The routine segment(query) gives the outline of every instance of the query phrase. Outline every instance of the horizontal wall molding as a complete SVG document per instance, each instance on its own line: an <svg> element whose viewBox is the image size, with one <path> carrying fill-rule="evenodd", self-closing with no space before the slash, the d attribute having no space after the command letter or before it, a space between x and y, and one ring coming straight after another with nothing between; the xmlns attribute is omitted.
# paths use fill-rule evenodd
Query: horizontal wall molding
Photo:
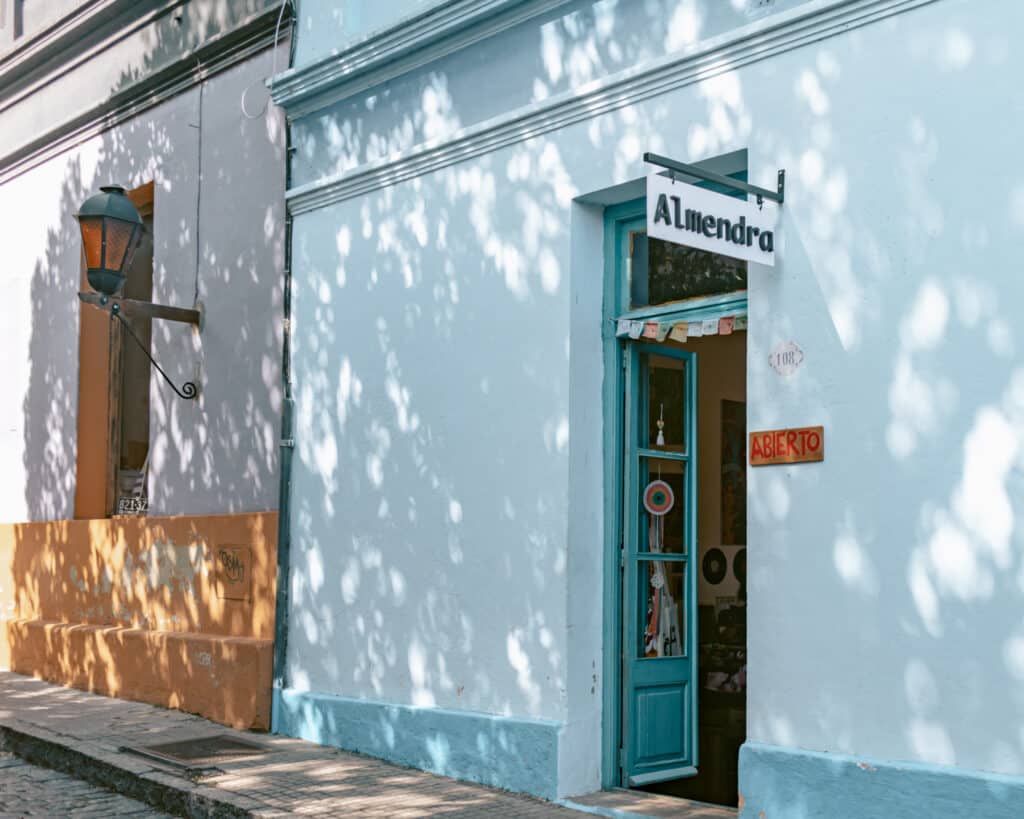
<svg viewBox="0 0 1024 819"><path fill-rule="evenodd" d="M69 15L28 43L24 52L19 51L12 55L9 64L0 63L0 89L15 88L13 92L0 94L0 113L26 100L33 94L90 61L115 44L156 21L174 7L183 4L189 0L163 0L154 8L142 15L132 9L132 3L124 0L105 0L88 5L89 14ZM109 29L106 36L85 48L81 44L97 31L105 27Z"/></svg>
<svg viewBox="0 0 1024 819"><path fill-rule="evenodd" d="M741 747L739 761L739 787L744 797L739 819L791 816L796 805L801 816L857 817L861 819L912 819L916 817L949 817L970 816L991 819L1019 819L1024 801L1024 778L1007 776L947 766L873 759L762 744L748 741Z"/></svg>
<svg viewBox="0 0 1024 819"><path fill-rule="evenodd" d="M273 732L376 757L396 764L554 800L558 789L558 746L564 723L437 708L421 708L291 689L275 689L273 703Z"/></svg>
<svg viewBox="0 0 1024 819"><path fill-rule="evenodd" d="M279 8L271 7L254 15L233 29L214 37L166 67L115 93L98 105L71 117L0 159L0 185L85 141L193 87L211 76L246 60L271 46L275 39ZM289 33L290 21L287 14L277 35L285 43Z"/></svg>
<svg viewBox="0 0 1024 819"><path fill-rule="evenodd" d="M18 40L9 48L0 53L0 87L6 86L28 71L81 39L111 18L134 5L132 0L87 0L41 29ZM185 0L171 0L179 3Z"/></svg>
<svg viewBox="0 0 1024 819"><path fill-rule="evenodd" d="M455 0L455 2L441 3L424 12L404 19L392 26L367 36L339 52L307 65L293 68L276 76L271 83L273 100L293 119L335 103L390 80L529 19L565 4L569 0Z"/></svg>
<svg viewBox="0 0 1024 819"><path fill-rule="evenodd" d="M742 67L939 0L817 0L786 12L781 12L703 42L691 51L669 55L588 84L584 89L573 90L452 133L449 137L420 144L406 151L292 188L285 194L290 212L297 215L353 198L588 120Z"/></svg>

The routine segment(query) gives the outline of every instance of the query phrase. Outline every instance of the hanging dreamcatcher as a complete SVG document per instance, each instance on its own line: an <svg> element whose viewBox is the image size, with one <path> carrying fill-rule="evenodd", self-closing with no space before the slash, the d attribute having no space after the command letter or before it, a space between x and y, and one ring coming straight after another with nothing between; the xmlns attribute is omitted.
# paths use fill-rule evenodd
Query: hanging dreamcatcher
<svg viewBox="0 0 1024 819"><path fill-rule="evenodd" d="M650 588L647 610L647 621L644 638L644 652L647 657L675 656L682 653L677 630L678 622L678 605L673 598L667 582L665 564L661 561L652 561L649 579ZM664 535L665 517L674 506L674 494L670 485L659 477L648 484L643 493L643 503L650 516L648 547L650 552L661 554L664 550Z"/></svg>

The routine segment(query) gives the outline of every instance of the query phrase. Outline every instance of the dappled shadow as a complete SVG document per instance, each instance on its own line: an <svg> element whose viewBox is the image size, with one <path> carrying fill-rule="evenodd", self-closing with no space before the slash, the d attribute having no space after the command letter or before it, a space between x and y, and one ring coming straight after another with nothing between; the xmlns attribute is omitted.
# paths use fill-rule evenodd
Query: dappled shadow
<svg viewBox="0 0 1024 819"><path fill-rule="evenodd" d="M276 558L276 513L262 515L65 521L0 527L0 549L9 556L14 593L6 618L12 670L91 691L180 708L240 727L266 729L269 725L269 696Z"/></svg>
<svg viewBox="0 0 1024 819"><path fill-rule="evenodd" d="M293 140L298 149L293 167L295 185L406 151L427 142L449 138L461 129L477 125L516 109L585 90L595 82L626 69L682 51L695 49L702 42L764 16L765 10L727 2L700 3L695 0L646 0L642 2L595 2L591 0L575 0L501 33L498 47L492 43L464 49L296 121ZM300 10L300 23L316 18L318 26L330 23L315 2ZM619 136L609 122L593 119L588 127L612 143ZM769 11L779 12L806 0L778 0Z"/></svg>
<svg viewBox="0 0 1024 819"><path fill-rule="evenodd" d="M24 468L24 506L5 498L6 520L55 520L75 516L76 456L86 450L92 462L106 460L105 408L89 416L94 426L75 430L76 409L83 394L100 392L91 403L105 403L106 331L101 314L77 303L82 284L79 230L73 217L81 203L103 184L120 183L131 189L155 180L153 301L190 308L198 302L204 307L205 326L200 334L187 325L160 321L153 323L152 354L178 385L191 379L201 387L197 402L181 402L155 372L151 375L150 508L157 514L248 512L275 508L277 491L277 436L280 414L281 311L283 286L284 123L278 111L250 89L260 88L274 61L268 50L5 183L3 196L14 216L18 264L33 266L23 309L32 317L25 322L27 387L18 424L25 441L8 441ZM197 30L188 29L186 41L156 39L141 61L151 73L169 60L175 50L189 47L213 22ZM80 347L80 327L90 325L94 343ZM128 67L116 85L119 88L138 77ZM96 470L79 478L92 484L106 480ZM45 243L31 244L45 224ZM249 114L242 111L242 99L248 92ZM17 202L33 202L34 208L18 208Z"/></svg>
<svg viewBox="0 0 1024 819"><path fill-rule="evenodd" d="M998 23L949 4L868 26L737 69L726 61L668 95L633 103L624 99L588 121L540 133L446 168L396 168L411 177L302 216L296 230L298 447L289 672L292 687L371 699L530 717L564 718L570 701L591 701L598 681L571 685L566 659L575 623L566 617L565 594L600 594L599 587L577 588L568 570L567 530L581 508L570 504L569 451L583 447L589 468L600 469L601 429L568 424L601 401L599 377L573 393L571 355L596 366L569 325L576 302L602 283L599 269L569 281L572 198L638 179L645 148L689 162L746 148L753 182L773 188L776 169L788 169L778 268L750 273L749 429L825 424L826 463L750 471L750 738L776 744L1024 774L1023 713L1015 692L1024 676L1020 503L1022 394L1007 256L1024 226L1024 187L1004 165L1020 135L1011 127L992 135L981 158L976 127L993 113L977 88L999 88L1011 66L1009 41ZM644 15L659 4L575 4L501 36L501 41L467 49L296 123L296 183L349 171L448 136L497 114L563 91L586 94L586 82L635 61L695 45L714 33L678 3L680 40L668 47L652 41ZM797 375L782 378L767 365L774 344L796 340L808 357ZM905 77L905 92L883 104L876 93ZM956 156L981 161L968 185ZM594 541L587 555L601 562L603 544ZM391 727L384 716L377 732L384 743Z"/></svg>
<svg viewBox="0 0 1024 819"><path fill-rule="evenodd" d="M278 737L255 738L179 713L58 688L14 674L0 672L0 715L5 727L31 731L33 735L56 736L61 744L73 743L76 752L130 772L128 776L141 777L158 772L163 783L186 793L201 785L203 799L216 799L223 806L234 795L243 796L248 804L286 815L377 816L474 816L488 815L566 817L573 815L566 809L495 789L461 783L309 743ZM189 774L123 751L125 746L140 748L157 743L182 742L214 735L254 744L264 752L244 758L222 758L214 769Z"/></svg>
<svg viewBox="0 0 1024 819"><path fill-rule="evenodd" d="M2 587L11 668L66 684L196 712L239 727L269 728L277 514L277 481L284 248L284 126L280 112L268 103L263 84L275 61L269 48L243 62L203 77L199 83L4 183L0 199L11 214L25 321L13 328L16 345L25 339L24 377L10 393L20 403L19 436L5 435L5 447L25 475L3 498L4 519L33 521L0 528L11 581ZM200 393L195 402L180 400L155 370L151 371L148 476L149 518L70 520L104 514L75 496L106 482L109 442L109 317L79 302L76 294L84 287L76 210L101 185L141 186L153 182L153 302L203 310L202 331L180 323L153 321L151 354L177 385L194 380ZM108 91L114 96L269 3L253 1L235 4L188 4L180 24L164 14ZM109 67L109 55L94 57L99 74ZM277 64L288 62L284 36Z"/></svg>

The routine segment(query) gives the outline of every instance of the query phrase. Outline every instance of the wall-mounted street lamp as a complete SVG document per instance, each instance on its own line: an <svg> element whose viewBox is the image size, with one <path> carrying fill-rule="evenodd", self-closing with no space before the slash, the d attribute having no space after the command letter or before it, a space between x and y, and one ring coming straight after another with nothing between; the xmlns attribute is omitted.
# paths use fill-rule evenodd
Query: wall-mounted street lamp
<svg viewBox="0 0 1024 819"><path fill-rule="evenodd" d="M185 382L180 390L153 358L146 347L135 333L125 316L156 318L200 326L201 315L198 310L172 307L118 297L126 279L144 230L143 219L121 186L101 186L101 192L87 199L76 216L80 225L87 269L87 281L94 292L79 292L79 298L83 302L109 311L112 318L118 319L177 395L185 399L196 399L198 390L192 381Z"/></svg>

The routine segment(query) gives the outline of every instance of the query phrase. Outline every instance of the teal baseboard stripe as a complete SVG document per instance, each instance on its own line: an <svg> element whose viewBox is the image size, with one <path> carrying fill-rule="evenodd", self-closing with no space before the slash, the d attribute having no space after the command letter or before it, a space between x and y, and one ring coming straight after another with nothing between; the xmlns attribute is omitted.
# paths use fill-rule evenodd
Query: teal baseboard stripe
<svg viewBox="0 0 1024 819"><path fill-rule="evenodd" d="M1024 777L1013 777L951 767L904 762L897 762L808 751L747 742L741 747L739 763L739 788L744 802L739 819L808 819L813 816L834 819L919 819L923 817L984 817L988 819L1019 819L1024 816Z"/></svg>
<svg viewBox="0 0 1024 819"><path fill-rule="evenodd" d="M274 732L377 757L389 762L548 799L557 797L558 745L561 722L498 716L475 712L406 706L288 689L274 691Z"/></svg>

